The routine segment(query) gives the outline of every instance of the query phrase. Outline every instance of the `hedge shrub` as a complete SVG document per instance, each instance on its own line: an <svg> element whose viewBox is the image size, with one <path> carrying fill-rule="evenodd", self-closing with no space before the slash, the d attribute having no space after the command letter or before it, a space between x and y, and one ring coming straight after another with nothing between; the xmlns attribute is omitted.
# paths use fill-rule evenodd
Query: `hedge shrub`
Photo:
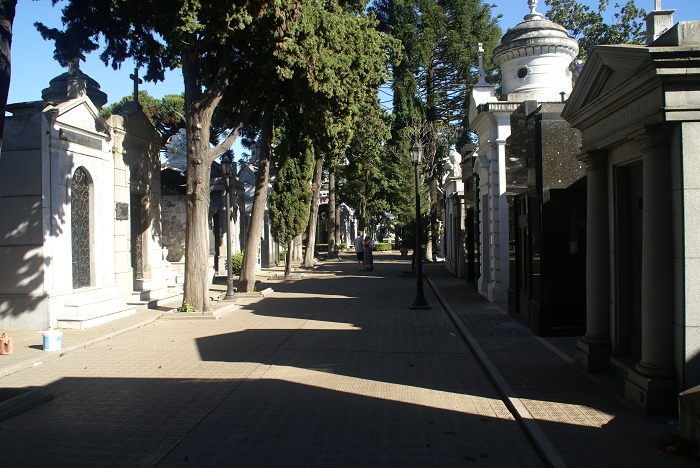
<svg viewBox="0 0 700 468"><path fill-rule="evenodd" d="M236 275L240 275L242 269L243 263L244 250L240 252L233 255L232 256L232 274Z"/></svg>

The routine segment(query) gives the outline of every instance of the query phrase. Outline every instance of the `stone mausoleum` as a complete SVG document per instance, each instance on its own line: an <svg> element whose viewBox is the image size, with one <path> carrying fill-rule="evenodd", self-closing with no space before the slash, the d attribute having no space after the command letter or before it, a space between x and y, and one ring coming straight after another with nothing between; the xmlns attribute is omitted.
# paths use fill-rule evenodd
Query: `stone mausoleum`
<svg viewBox="0 0 700 468"><path fill-rule="evenodd" d="M4 264L0 277L0 329L85 328L135 313L136 308L168 296L168 265L163 259L160 222L160 138L139 107L105 120L99 110L108 100L98 84L76 68L53 79L39 101L7 105L12 116L6 118L2 156L0 160L0 209L5 220L0 225L0 251Z"/></svg>
<svg viewBox="0 0 700 468"><path fill-rule="evenodd" d="M561 115L583 134L580 158L587 170L586 307L587 331L577 344L576 362L590 371L613 369L624 378L626 398L646 411L676 410L678 392L700 384L700 210L700 165L697 160L700 153L700 21L682 22L672 27L672 11L662 10L658 1L657 8L647 18L647 45L608 45L594 48Z"/></svg>

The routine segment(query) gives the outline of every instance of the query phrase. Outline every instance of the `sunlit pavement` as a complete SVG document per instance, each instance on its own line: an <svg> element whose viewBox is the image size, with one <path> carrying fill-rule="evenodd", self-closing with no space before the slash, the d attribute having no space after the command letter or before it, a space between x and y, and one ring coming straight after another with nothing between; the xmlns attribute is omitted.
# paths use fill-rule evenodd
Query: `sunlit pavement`
<svg viewBox="0 0 700 468"><path fill-rule="evenodd" d="M15 354L0 357L0 388L33 388L54 398L0 423L0 466L462 466L542 466L548 463L575 466L693 466L693 460L659 453L658 442L669 433L663 421L635 413L562 358L558 350L530 333L447 273L442 264L426 264L426 298L432 310L410 310L416 291L416 279L402 274L411 264L397 253L375 253L375 271L359 272L353 254L349 253L284 279L279 268L265 273L262 286L275 290L264 298L238 298L237 309L211 320L164 320L157 311L142 311L133 317L84 331L66 331L62 351L43 352L39 333L16 331ZM566 351L570 339L555 343Z"/></svg>

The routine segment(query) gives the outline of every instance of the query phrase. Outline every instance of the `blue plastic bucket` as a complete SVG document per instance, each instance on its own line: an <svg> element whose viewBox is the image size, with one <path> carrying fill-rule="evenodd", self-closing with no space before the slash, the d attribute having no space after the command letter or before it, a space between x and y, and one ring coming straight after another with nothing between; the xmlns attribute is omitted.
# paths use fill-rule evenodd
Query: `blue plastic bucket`
<svg viewBox="0 0 700 468"><path fill-rule="evenodd" d="M62 332L58 330L49 330L42 332L43 342L43 347L45 351L54 351L61 350L62 336Z"/></svg>

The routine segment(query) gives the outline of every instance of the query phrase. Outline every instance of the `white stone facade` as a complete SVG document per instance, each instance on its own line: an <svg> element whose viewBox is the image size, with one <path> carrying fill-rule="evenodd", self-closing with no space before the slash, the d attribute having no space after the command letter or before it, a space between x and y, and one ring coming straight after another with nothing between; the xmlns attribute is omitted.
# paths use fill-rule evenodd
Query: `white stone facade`
<svg viewBox="0 0 700 468"><path fill-rule="evenodd" d="M509 268L509 236L508 203L506 195L506 141L511 132L510 116L523 100L552 101L562 101L562 91L566 97L572 90L572 77L569 66L578 53L578 44L568 36L564 28L542 18L541 14L534 12L537 2L530 0L530 14L525 16L523 21L507 32L501 40L501 45L494 50L494 62L502 71L501 100L497 99L494 87L485 81L480 57L479 82L473 87L470 99L469 121L470 129L476 133L478 141L474 153L473 173L478 176L478 202L481 231L479 235L481 272L478 282L478 291L492 302L505 302L508 298Z"/></svg>

